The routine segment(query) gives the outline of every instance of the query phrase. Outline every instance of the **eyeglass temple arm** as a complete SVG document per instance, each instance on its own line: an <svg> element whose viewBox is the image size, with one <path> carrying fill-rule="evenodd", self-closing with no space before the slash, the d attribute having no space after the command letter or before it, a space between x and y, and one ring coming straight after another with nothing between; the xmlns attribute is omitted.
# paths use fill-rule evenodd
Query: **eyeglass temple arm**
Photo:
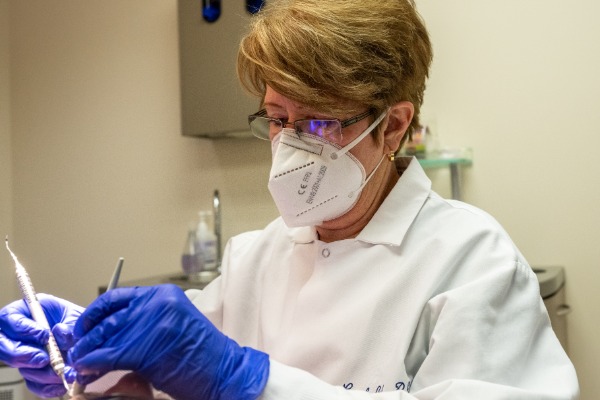
<svg viewBox="0 0 600 400"><path fill-rule="evenodd" d="M356 116L343 121L341 121L341 127L343 128L353 124L373 114L375 110L371 109L369 110Z"/></svg>
<svg viewBox="0 0 600 400"><path fill-rule="evenodd" d="M388 108L383 112L382 112L376 120L360 135L347 145L341 149L331 154L330 157L335 160L346 153L354 147L380 123L384 118L387 114L390 108Z"/></svg>

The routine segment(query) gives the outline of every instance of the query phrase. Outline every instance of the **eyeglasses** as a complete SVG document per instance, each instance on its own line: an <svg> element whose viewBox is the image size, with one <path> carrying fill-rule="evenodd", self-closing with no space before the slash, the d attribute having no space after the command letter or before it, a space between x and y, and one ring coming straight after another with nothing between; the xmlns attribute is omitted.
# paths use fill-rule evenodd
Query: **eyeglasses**
<svg viewBox="0 0 600 400"><path fill-rule="evenodd" d="M341 144L342 140L342 129L366 118L374 113L373 108L367 111L355 116L342 121L338 119L302 119L290 122L285 119L267 117L265 108L256 113L248 116L248 122L253 135L260 139L268 140L282 129L285 125L293 125L297 134L302 133L315 136L320 137L332 143Z"/></svg>

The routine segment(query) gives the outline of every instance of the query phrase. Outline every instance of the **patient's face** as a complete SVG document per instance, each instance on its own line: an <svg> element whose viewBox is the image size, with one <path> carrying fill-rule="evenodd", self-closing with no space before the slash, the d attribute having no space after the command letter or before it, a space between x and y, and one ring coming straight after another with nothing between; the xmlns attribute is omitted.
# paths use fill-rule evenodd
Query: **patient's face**
<svg viewBox="0 0 600 400"><path fill-rule="evenodd" d="M134 372L130 372L125 375L113 386L102 393L91 392L87 392L73 396L71 400L154 400L152 386L140 376Z"/></svg>

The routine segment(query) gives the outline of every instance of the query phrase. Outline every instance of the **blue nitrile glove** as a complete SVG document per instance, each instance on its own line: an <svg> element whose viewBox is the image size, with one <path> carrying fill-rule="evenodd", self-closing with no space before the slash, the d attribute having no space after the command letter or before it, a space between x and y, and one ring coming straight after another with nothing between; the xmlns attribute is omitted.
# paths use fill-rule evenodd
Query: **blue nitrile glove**
<svg viewBox="0 0 600 400"><path fill-rule="evenodd" d="M44 347L48 340L49 332L41 327L31 318L31 314L27 305L24 300L18 300L9 304L0 310L0 360L12 367L18 368L25 380L28 388L35 394L41 397L57 397L65 394L66 390L61 380L50 367L48 355ZM44 311L60 349L64 351L63 358L74 342L72 331L76 321L83 311L83 308L65 300L47 294L38 294L37 296ZM76 372L66 365L65 374L68 381L73 382Z"/></svg>
<svg viewBox="0 0 600 400"><path fill-rule="evenodd" d="M79 339L69 353L79 380L85 383L85 374L103 374L112 370L134 370L159 389L179 400L194 399L212 400L239 399L249 400L256 399L261 393L267 381L269 370L269 360L267 355L257 350L240 346L220 332L189 300L176 285L160 285L151 287L118 288L101 295L86 310L76 324L74 332Z"/></svg>

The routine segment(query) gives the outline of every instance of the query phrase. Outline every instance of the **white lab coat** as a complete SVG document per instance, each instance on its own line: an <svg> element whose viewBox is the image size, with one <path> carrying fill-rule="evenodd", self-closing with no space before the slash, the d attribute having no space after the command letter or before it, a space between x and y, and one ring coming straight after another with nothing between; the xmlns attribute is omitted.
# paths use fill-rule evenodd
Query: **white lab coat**
<svg viewBox="0 0 600 400"><path fill-rule="evenodd" d="M262 350L270 355L271 369L262 400L370 399L561 400L578 398L578 385L575 370L552 330L535 275L503 229L487 213L461 202L443 199L431 190L431 183L416 160L400 159L401 178L373 218L357 238L328 243L319 241L313 227L288 229L280 218L261 231L246 233L230 239L225 251L221 276L202 291L194 290L186 292L196 306L221 330L240 344Z"/></svg>

